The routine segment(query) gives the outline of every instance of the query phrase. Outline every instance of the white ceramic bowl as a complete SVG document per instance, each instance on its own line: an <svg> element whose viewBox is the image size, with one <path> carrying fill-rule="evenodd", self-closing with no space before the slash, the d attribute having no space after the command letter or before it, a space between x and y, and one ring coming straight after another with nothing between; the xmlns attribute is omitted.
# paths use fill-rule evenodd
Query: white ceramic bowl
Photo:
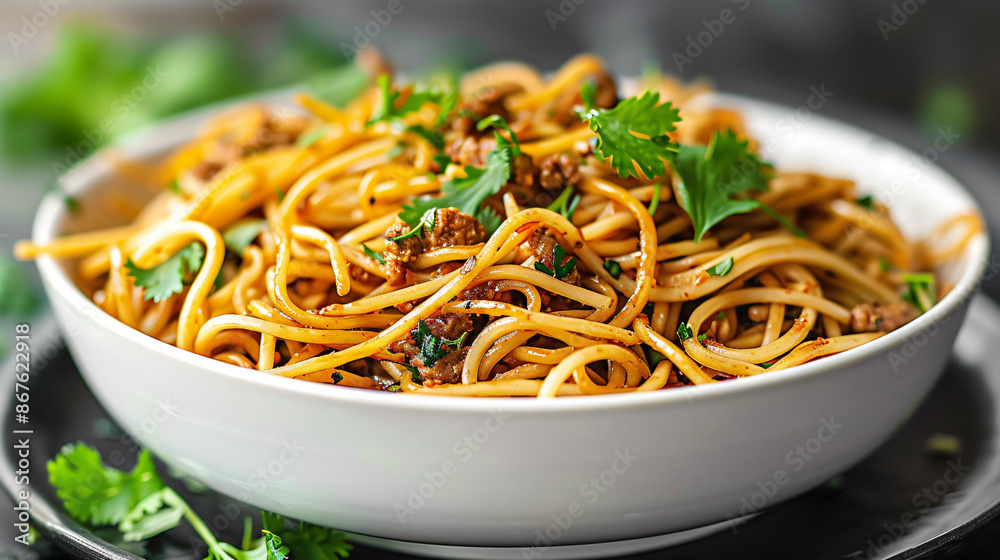
<svg viewBox="0 0 1000 560"><path fill-rule="evenodd" d="M948 275L958 285L928 313L895 332L859 348L793 369L708 386L638 394L548 400L437 398L382 393L289 380L228 365L181 350L140 334L102 312L73 284L65 264L44 256L37 263L75 360L96 396L123 427L160 457L214 489L261 508L364 535L424 543L509 547L564 545L634 539L690 529L756 512L814 487L859 461L886 440L923 398L942 370L987 261L988 243L983 236L969 246L963 262ZM956 213L976 208L970 196L954 179L932 165L920 167L916 155L869 133L810 114L740 98L720 97L722 104L739 108L779 169L811 170L851 178L890 205L905 234L915 236ZM58 198L50 197L40 206L33 241L44 244L64 231L111 225L96 192L118 189L120 196L144 197L110 180L111 167L95 157L67 176L63 187L83 200L81 215L69 216ZM206 116L201 113L168 123L124 142L121 150L133 157L156 157L192 136ZM220 527L231 522L222 509L209 523ZM526 558L545 549L522 549Z"/></svg>

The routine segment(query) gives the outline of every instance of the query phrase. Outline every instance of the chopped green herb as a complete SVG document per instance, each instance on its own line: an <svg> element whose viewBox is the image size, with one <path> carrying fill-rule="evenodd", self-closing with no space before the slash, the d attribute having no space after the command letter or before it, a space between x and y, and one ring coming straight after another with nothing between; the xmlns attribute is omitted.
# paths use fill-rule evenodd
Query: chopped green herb
<svg viewBox="0 0 1000 560"><path fill-rule="evenodd" d="M452 162L450 156L440 154L432 157L433 161L437 163L440 168L442 173L446 170L451 163Z"/></svg>
<svg viewBox="0 0 1000 560"><path fill-rule="evenodd" d="M379 121L389 121L399 119L420 109L425 103L441 103L445 96L444 92L436 91L420 91L414 90L400 107L396 108L396 101L400 96L400 92L392 90L389 77L386 73L378 77L378 86L381 92L381 103L377 107L368 124L372 124Z"/></svg>
<svg viewBox="0 0 1000 560"><path fill-rule="evenodd" d="M690 216L695 232L694 239L699 242L709 229L727 217L760 209L799 236L805 235L784 217L757 200L748 197L749 191L766 191L772 168L749 150L748 143L739 141L734 131L716 132L708 146L681 146L674 165L678 178L677 191L680 204Z"/></svg>
<svg viewBox="0 0 1000 560"><path fill-rule="evenodd" d="M376 261L381 265L387 264L384 255L375 251L370 248L365 244L362 244L363 249L365 254Z"/></svg>
<svg viewBox="0 0 1000 560"><path fill-rule="evenodd" d="M78 200L74 197L70 195L64 195L63 200L67 208L71 213L77 213L80 209L80 204Z"/></svg>
<svg viewBox="0 0 1000 560"><path fill-rule="evenodd" d="M906 301L910 303L922 313L927 312L937 301L937 295L935 287L935 279L933 274L929 273L912 273L903 275L902 279L907 285L907 290L903 293L902 298Z"/></svg>
<svg viewBox="0 0 1000 560"><path fill-rule="evenodd" d="M706 272L711 276L726 276L730 272L733 267L734 263L734 257L729 257L729 258L714 266L709 268Z"/></svg>
<svg viewBox="0 0 1000 560"><path fill-rule="evenodd" d="M176 194L182 194L182 190L177 179L174 179L169 185L169 187L170 191Z"/></svg>
<svg viewBox="0 0 1000 560"><path fill-rule="evenodd" d="M401 143L397 143L396 145L389 149L386 153L386 157L391 160L397 157L402 154L405 148L405 144Z"/></svg>
<svg viewBox="0 0 1000 560"><path fill-rule="evenodd" d="M875 318L874 323L876 329L881 330L883 322L883 317L880 316Z"/></svg>
<svg viewBox="0 0 1000 560"><path fill-rule="evenodd" d="M385 389L388 392L397 392L401 391L401 387L400 384L396 383L396 384L391 385Z"/></svg>
<svg viewBox="0 0 1000 560"><path fill-rule="evenodd" d="M200 243L195 242L182 249L161 264L151 269L142 269L136 266L129 257L125 266L135 281L135 285L144 288L144 299L159 302L183 291L184 284L189 283L189 277L194 274L201 268L205 253L204 247Z"/></svg>
<svg viewBox="0 0 1000 560"><path fill-rule="evenodd" d="M402 366L409 371L411 375L412 382L417 383L421 382L420 378L419 371L416 367L408 365Z"/></svg>
<svg viewBox="0 0 1000 560"><path fill-rule="evenodd" d="M432 334L429 327L425 321L421 320L418 324L417 328L410 332L419 350L416 359L420 361L423 366L428 368L432 366L452 351L446 348L450 346L459 349L467 334L465 333L457 339L451 340L440 338ZM414 381L418 381L419 376L415 376Z"/></svg>
<svg viewBox="0 0 1000 560"><path fill-rule="evenodd" d="M443 341L441 346L450 346L456 349L456 350L461 348L464 341L469 333L464 331L459 338L454 340L448 341Z"/></svg>
<svg viewBox="0 0 1000 560"><path fill-rule="evenodd" d="M707 333L703 333L703 334L698 335L697 339L700 343L701 342L707 339L708 336Z"/></svg>
<svg viewBox="0 0 1000 560"><path fill-rule="evenodd" d="M546 209L559 213L568 220L572 221L573 216L580 200L580 195L574 195L574 188L571 186L567 186L553 202ZM572 196L572 202L569 201Z"/></svg>
<svg viewBox="0 0 1000 560"><path fill-rule="evenodd" d="M283 202L285 195L284 191L279 187L276 188L277 199L279 203Z"/></svg>
<svg viewBox="0 0 1000 560"><path fill-rule="evenodd" d="M329 128L327 124L322 124L300 135L296 140L296 145L303 148L308 147L327 135Z"/></svg>
<svg viewBox="0 0 1000 560"><path fill-rule="evenodd" d="M595 154L604 159L610 159L610 163L621 177L639 176L636 166L648 179L665 174L664 162L673 162L679 147L670 140L667 134L674 131L680 118L678 112L671 102L659 103L659 93L647 91L637 96L622 100L613 109L599 109L594 106L595 88L593 82L586 82L581 89L581 97L584 102L584 111L579 111L580 119L589 122L589 126L597 135L594 147Z"/></svg>
<svg viewBox="0 0 1000 560"><path fill-rule="evenodd" d="M330 376L330 377L334 384L339 384L342 380L343 382L343 376L341 373L337 371L333 371Z"/></svg>
<svg viewBox="0 0 1000 560"><path fill-rule="evenodd" d="M513 144L512 149L515 157L521 154L521 147L516 135L504 118L497 114L492 114L482 119L476 124L476 128L478 131L482 131L491 126L497 128L505 129L510 135L511 140Z"/></svg>
<svg viewBox="0 0 1000 560"><path fill-rule="evenodd" d="M405 131L413 133L425 139L437 150L443 150L445 146L445 142L443 137L439 132L427 129L424 125L410 125L405 128Z"/></svg>
<svg viewBox="0 0 1000 560"><path fill-rule="evenodd" d="M654 215L659 206L661 195L661 184L657 182L654 186L654 193L651 201L648 208L649 213L651 216Z"/></svg>
<svg viewBox="0 0 1000 560"><path fill-rule="evenodd" d="M717 319L721 321L726 319L727 316L726 315L725 311L719 311L717 315Z"/></svg>
<svg viewBox="0 0 1000 560"><path fill-rule="evenodd" d="M432 207L425 211L421 217L417 225L412 227L408 232L402 235L388 238L391 242L398 242L409 237L418 236L422 237L424 230L431 231L434 229L437 209Z"/></svg>
<svg viewBox="0 0 1000 560"><path fill-rule="evenodd" d="M465 166L466 177L447 181L441 188L442 196L435 198L417 198L409 206L404 205L398 216L412 227L416 227L427 211L432 208L446 208L453 207L466 214L476 216L480 215L480 206L485 199L497 193L510 179L513 152L510 143L496 132L493 133L497 141L497 148L488 154L486 167L481 169L470 166Z"/></svg>
<svg viewBox="0 0 1000 560"><path fill-rule="evenodd" d="M650 370L654 369L659 363L665 359L665 356L656 350L650 347L645 347L645 353L647 361L647 364Z"/></svg>
<svg viewBox="0 0 1000 560"><path fill-rule="evenodd" d="M875 203L874 199L872 195L869 194L856 199L856 203L866 209L866 210L873 211L875 210Z"/></svg>
<svg viewBox="0 0 1000 560"><path fill-rule="evenodd" d="M775 362L766 362L759 364L763 369L767 369L771 367L774 363Z"/></svg>
<svg viewBox="0 0 1000 560"><path fill-rule="evenodd" d="M553 250L553 261L554 271L541 262L535 262L533 267L537 270L558 279L564 278L574 270L576 265L576 257L571 257L567 260L565 259L566 255L565 251L560 244L556 244Z"/></svg>
<svg viewBox="0 0 1000 560"><path fill-rule="evenodd" d="M246 221L233 225L223 231L223 237L226 247L238 255L242 255L243 251L262 233L268 231L268 222L264 219Z"/></svg>
<svg viewBox="0 0 1000 560"><path fill-rule="evenodd" d="M619 279L622 271L620 264L610 259L606 259L603 264L603 268L615 279Z"/></svg>
<svg viewBox="0 0 1000 560"><path fill-rule="evenodd" d="M273 544L284 557L274 556L267 556L267 560L282 560L286 557L295 560L334 560L347 557L353 547L346 542L346 535L342 532L304 522L292 522L277 514L267 512L263 514L264 520L263 530L274 535ZM252 560L250 557L243 560Z"/></svg>
<svg viewBox="0 0 1000 560"><path fill-rule="evenodd" d="M757 276L755 276L750 278L745 281L745 285L749 287L762 287L763 285Z"/></svg>
<svg viewBox="0 0 1000 560"><path fill-rule="evenodd" d="M680 341L682 342L692 337L693 333L687 324L682 322L678 325L676 333Z"/></svg>
<svg viewBox="0 0 1000 560"><path fill-rule="evenodd" d="M892 267L891 263L883 256L879 256L879 265L880 271L884 272L891 271Z"/></svg>

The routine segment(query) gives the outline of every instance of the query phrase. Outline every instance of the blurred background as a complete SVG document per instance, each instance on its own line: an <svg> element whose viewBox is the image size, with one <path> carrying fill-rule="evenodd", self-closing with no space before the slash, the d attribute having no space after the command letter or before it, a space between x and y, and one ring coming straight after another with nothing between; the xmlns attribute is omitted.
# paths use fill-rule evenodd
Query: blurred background
<svg viewBox="0 0 1000 560"><path fill-rule="evenodd" d="M444 68L457 70L500 59L520 59L550 71L583 50L604 56L613 74L634 75L655 67L689 80L708 76L720 90L767 99L794 108L803 105L815 90L827 92L822 114L868 128L922 153L944 134L958 139L938 154L939 163L967 184L988 211L995 240L1000 208L1000 2L977 0L666 0L600 2L596 0L509 0L504 2L424 0L271 0L2 0L0 10L0 328L29 319L44 306L32 264L16 263L10 255L14 240L28 236L34 211L43 194L58 191L58 176L76 162L123 135L171 115L211 103L299 83L334 102L358 86L358 75L349 62L359 48L373 44L408 75L417 76ZM994 297L1000 296L1000 279L992 279L985 288Z"/></svg>

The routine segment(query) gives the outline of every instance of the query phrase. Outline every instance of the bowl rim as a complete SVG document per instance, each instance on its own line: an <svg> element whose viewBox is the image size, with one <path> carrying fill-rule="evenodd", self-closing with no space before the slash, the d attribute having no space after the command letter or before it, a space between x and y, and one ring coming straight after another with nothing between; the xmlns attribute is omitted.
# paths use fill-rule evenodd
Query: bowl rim
<svg viewBox="0 0 1000 560"><path fill-rule="evenodd" d="M966 266L952 290L928 311L902 327L875 340L844 352L783 370L718 383L657 391L549 399L497 397L450 397L426 395L393 394L351 387L338 387L286 378L221 362L162 342L126 325L106 313L81 291L54 257L39 254L36 263L48 289L52 289L79 313L85 314L101 328L143 347L152 353L206 373L317 401L430 412L487 413L501 409L522 414L540 414L667 406L730 398L772 388L777 385L808 382L818 376L857 364L885 351L940 323L974 296L990 262L988 233L983 231L972 239L962 257ZM115 148L136 157L150 156L173 149L190 138L208 116L247 103L290 105L290 95L296 89L285 89L216 104L174 117L127 135L111 145ZM92 188L113 171L101 160L106 148L88 157L59 179L65 194L76 195ZM62 195L52 193L42 200L33 223L32 241L42 244L55 238L67 214ZM918 157L914 152L896 143L857 126L821 115L812 115L809 126L833 127L860 138L867 138L909 157ZM963 200L971 210L983 215L980 205L963 184L935 163L931 163L925 171L932 175L932 180ZM746 96L714 92L710 99L721 101L740 110L757 109L786 112L792 108ZM171 130L182 140L168 140Z"/></svg>

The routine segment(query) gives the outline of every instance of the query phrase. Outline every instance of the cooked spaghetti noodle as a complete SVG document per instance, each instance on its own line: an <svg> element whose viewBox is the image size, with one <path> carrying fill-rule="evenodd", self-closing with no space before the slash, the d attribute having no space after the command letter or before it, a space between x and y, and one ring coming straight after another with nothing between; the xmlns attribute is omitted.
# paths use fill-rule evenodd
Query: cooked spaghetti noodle
<svg viewBox="0 0 1000 560"><path fill-rule="evenodd" d="M581 55L548 78L521 64L496 65L468 74L451 90L393 89L386 78L342 109L300 95L301 115L252 106L221 117L152 174L163 189L129 226L61 238L45 246L19 243L18 256L77 258L77 282L105 312L151 337L226 363L284 377L363 388L435 395L548 397L632 392L706 384L783 369L856 347L897 328L933 304L946 287L927 274L955 257L983 226L977 216L961 216L940 227L947 247L909 244L889 218L888 208L856 193L852 181L754 167L768 187L735 193L722 203L749 204L702 229L684 192L682 164L667 153L661 173L638 157L608 156L613 139L597 120L623 102L599 58ZM640 89L656 92L655 106L680 105L679 120L660 137L637 126L617 139L624 144L702 147L708 162L727 133L751 154L754 146L738 113L687 103L706 88L648 76ZM464 210L433 201L466 200L492 179L497 183ZM431 207L415 221L400 218L420 204Z"/></svg>

